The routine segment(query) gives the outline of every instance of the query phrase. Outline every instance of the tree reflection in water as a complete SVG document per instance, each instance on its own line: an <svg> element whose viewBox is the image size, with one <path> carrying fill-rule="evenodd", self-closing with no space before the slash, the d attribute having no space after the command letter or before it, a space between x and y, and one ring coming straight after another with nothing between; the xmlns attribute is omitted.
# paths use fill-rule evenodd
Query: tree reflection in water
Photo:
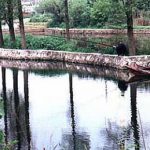
<svg viewBox="0 0 150 150"><path fill-rule="evenodd" d="M7 91L6 88L6 69L4 68L2 68L2 82L3 90L4 108L4 112L5 132L5 144L7 144L11 142L17 141L17 144L15 145L11 145L14 147L11 149L19 149L26 150L30 150L30 140L29 121L29 115L28 108L29 110L28 99L28 83L27 72L23 75L25 76L24 79L24 92L25 98L21 97L23 96L19 94L18 89L18 71L17 69L13 69L13 91Z"/></svg>
<svg viewBox="0 0 150 150"><path fill-rule="evenodd" d="M89 150L90 148L90 142L89 137L86 132L78 133L80 132L76 131L76 127L75 116L74 107L73 90L73 78L71 73L69 73L69 84L70 100L70 112L71 124L72 132L67 134L68 133L64 133L62 136L62 147L66 150Z"/></svg>
<svg viewBox="0 0 150 150"><path fill-rule="evenodd" d="M106 131L102 131L103 133L106 137L106 145L110 145L105 147L107 149L114 149L125 150L129 148L133 148L136 150L140 150L140 142L139 127L137 117L137 102L136 98L137 90L137 85L135 84L131 84L130 87L130 92L131 110L131 124L125 127L117 125L115 122L112 122L108 120L107 125ZM128 86L127 85L124 81L118 81L118 87L121 91L121 96L124 96L125 91L126 91Z"/></svg>
<svg viewBox="0 0 150 150"><path fill-rule="evenodd" d="M18 90L19 81L18 80L18 70L13 69L13 90L8 90L6 86L6 74L7 72L5 68L2 68L2 87L3 85L2 92L3 90L4 107L5 117L4 115L5 125L5 143L8 143L10 141L17 140L18 142L15 148L17 149L26 150L35 149L31 145L31 138L29 118L29 98L28 71L23 71L24 87L24 95L21 95ZM128 148L133 148L136 150L142 149L142 145L140 145L140 137L139 124L137 112L137 86L135 83L130 85L130 96L131 120L127 126L121 126L116 123L109 120L107 122L106 128L102 132L104 136L99 138L95 140L101 140L101 138L105 138L105 145L108 145L102 148L106 150L117 149L124 150ZM75 111L74 93L73 88L73 76L70 72L69 77L69 92L70 96L69 103L70 103L69 108L69 113L71 132L64 132L62 136L62 140L60 145L62 149L69 150L80 150L91 149L90 145L92 142L92 138L90 137L89 132L80 131L80 129L76 127L78 125L76 117L77 115ZM128 85L123 81L118 81L118 87L121 92L121 98L124 99L125 97L126 91L129 85ZM109 98L107 87L107 82L105 82L105 87L106 91L105 95L105 99ZM99 121L99 117L98 119L97 121ZM67 108L68 111L68 105ZM91 142L90 139L91 138Z"/></svg>
<svg viewBox="0 0 150 150"><path fill-rule="evenodd" d="M4 102L4 117L5 131L5 142L7 145L8 141L8 137L7 139L8 132L7 134L8 130L8 129L7 125L8 127L7 122L7 101L6 86L6 68L1 67L3 68L1 68L2 74L2 95Z"/></svg>
<svg viewBox="0 0 150 150"><path fill-rule="evenodd" d="M139 127L137 119L137 98L136 100L137 94L137 85L135 84L131 84L130 87L131 104L131 124L133 128L134 142L135 146L135 150L139 150L140 148L140 142L139 144L140 140L139 131Z"/></svg>

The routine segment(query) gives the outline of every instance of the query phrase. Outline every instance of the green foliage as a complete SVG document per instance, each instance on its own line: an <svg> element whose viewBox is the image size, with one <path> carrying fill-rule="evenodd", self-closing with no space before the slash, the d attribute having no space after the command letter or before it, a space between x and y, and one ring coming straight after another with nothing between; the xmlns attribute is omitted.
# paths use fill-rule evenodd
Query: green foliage
<svg viewBox="0 0 150 150"><path fill-rule="evenodd" d="M0 146L2 144L4 140L4 136L3 131L0 130Z"/></svg>
<svg viewBox="0 0 150 150"><path fill-rule="evenodd" d="M149 11L150 9L150 0L136 0L135 3L135 7L140 10L142 10Z"/></svg>
<svg viewBox="0 0 150 150"><path fill-rule="evenodd" d="M69 9L70 25L72 28L77 27L85 28L86 27L91 27L102 28L105 26L110 26L126 24L126 13L129 9L126 4L124 0L72 0L67 2L69 2ZM63 1L59 0L45 0L40 2L39 6L36 8L37 12L42 13L50 13L51 15L52 20L49 24L49 27L65 27L64 14L64 6ZM132 8L133 6L134 16L138 16L138 14L143 14L143 17L149 20L150 0L135 0L131 6Z"/></svg>
<svg viewBox="0 0 150 150"><path fill-rule="evenodd" d="M90 7L87 6L87 0L76 0L75 2L73 1L70 2L69 6L70 22L71 26L74 27L87 27L90 23Z"/></svg>
<svg viewBox="0 0 150 150"><path fill-rule="evenodd" d="M146 55L150 55L150 43L148 38L143 38L145 37L141 38L138 38L137 41L137 55L144 55L142 54Z"/></svg>
<svg viewBox="0 0 150 150"><path fill-rule="evenodd" d="M27 48L30 49L36 50L37 49L58 50L76 52L95 53L115 54L117 54L116 53L112 47L100 45L102 43L110 45L114 45L122 41L127 44L127 37L123 36L114 36L108 39L107 38L89 39L85 39L81 38L76 40L74 39L69 40L71 41L67 41L64 37L46 36L45 37L39 36L40 37L28 35L26 36L27 44ZM143 38L139 37L136 39L137 55L144 55L142 54L150 55L149 47L150 48L149 38L147 37ZM19 49L21 49L21 40L20 36L17 36L16 39L16 44L14 48ZM9 36L5 36L4 38L5 42L5 48L10 48L10 43Z"/></svg>
<svg viewBox="0 0 150 150"><path fill-rule="evenodd" d="M58 48L60 47L59 46L63 44L64 42L65 44L65 39L56 37L37 37L28 35L26 39L27 41L27 48L30 49L47 49L54 50L58 49L56 50L62 50Z"/></svg>
<svg viewBox="0 0 150 150"><path fill-rule="evenodd" d="M17 141L16 140L8 142L6 145L4 142L4 135L3 131L0 130L0 149L3 150L13 150L14 149L14 145L18 144L17 143Z"/></svg>
<svg viewBox="0 0 150 150"><path fill-rule="evenodd" d="M91 19L92 25L96 25L97 27L101 27L105 25L105 24L108 20L109 14L109 12L111 8L111 4L109 0L98 0L94 3L91 13Z"/></svg>
<svg viewBox="0 0 150 150"><path fill-rule="evenodd" d="M52 17L50 14L37 14L33 15L30 19L30 22L50 22Z"/></svg>
<svg viewBox="0 0 150 150"><path fill-rule="evenodd" d="M7 48L14 48L21 49L21 38L19 37L20 38L16 38L16 43L12 43L10 40L10 37L7 35L5 35L4 38L4 47Z"/></svg>
<svg viewBox="0 0 150 150"><path fill-rule="evenodd" d="M89 44L88 46L82 46L78 44L77 40L73 40L67 41L65 38L61 37L50 37L52 36L44 37L41 36L39 37L29 35L26 36L27 49L39 49L56 50L70 51L87 52L93 52L97 51L97 49L93 47ZM16 44L14 48L19 49L21 49L21 40L20 36L17 36L16 39ZM5 48L9 48L11 47L10 42L9 36L5 36L4 38L5 42Z"/></svg>
<svg viewBox="0 0 150 150"><path fill-rule="evenodd" d="M64 18L64 10L63 1L59 0L43 0L45 1L41 1L39 5L40 6L36 8L36 11L40 13L48 13L52 15L51 18L52 16L52 21L50 25L52 26L56 26L61 24L63 22Z"/></svg>
<svg viewBox="0 0 150 150"><path fill-rule="evenodd" d="M109 15L107 24L116 25L124 25L126 22L126 17L123 5L122 5L119 3L115 1L111 1L110 4L111 2L110 6L111 5L109 12Z"/></svg>
<svg viewBox="0 0 150 150"><path fill-rule="evenodd" d="M150 29L150 26L134 26L134 29Z"/></svg>
<svg viewBox="0 0 150 150"><path fill-rule="evenodd" d="M0 20L4 19L5 13L6 1L5 0L1 0L0 3L0 10L1 8L0 13Z"/></svg>

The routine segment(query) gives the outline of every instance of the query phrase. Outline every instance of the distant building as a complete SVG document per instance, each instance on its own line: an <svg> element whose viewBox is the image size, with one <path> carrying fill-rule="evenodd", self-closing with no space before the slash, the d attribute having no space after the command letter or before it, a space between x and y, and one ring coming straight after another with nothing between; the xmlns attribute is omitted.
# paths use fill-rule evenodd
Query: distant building
<svg viewBox="0 0 150 150"><path fill-rule="evenodd" d="M39 4L39 2L42 0L22 0L22 5L23 13L26 14L32 14L30 13L34 12L34 7Z"/></svg>
<svg viewBox="0 0 150 150"><path fill-rule="evenodd" d="M38 4L41 0L22 0L22 3L32 3L34 5Z"/></svg>

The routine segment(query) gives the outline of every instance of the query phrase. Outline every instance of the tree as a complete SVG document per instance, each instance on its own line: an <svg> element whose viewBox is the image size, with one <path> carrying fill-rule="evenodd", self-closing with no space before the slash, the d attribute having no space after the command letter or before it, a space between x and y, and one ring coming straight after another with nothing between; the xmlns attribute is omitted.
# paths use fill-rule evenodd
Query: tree
<svg viewBox="0 0 150 150"><path fill-rule="evenodd" d="M7 5L7 19L9 28L10 38L10 39L12 43L11 42L11 47L13 47L13 46L16 42L15 33L14 29L13 14L13 4L12 0L8 0L6 1Z"/></svg>
<svg viewBox="0 0 150 150"><path fill-rule="evenodd" d="M22 48L25 49L26 47L26 41L24 27L23 16L22 7L21 0L17 0L18 8L18 12L19 24L20 32L22 40Z"/></svg>
<svg viewBox="0 0 150 150"><path fill-rule="evenodd" d="M135 42L133 28L133 11L132 13L133 5L133 1L131 0L122 0L123 5L125 9L126 19L127 17L127 28L128 42L129 51L129 55L134 55L136 54L135 47Z"/></svg>
<svg viewBox="0 0 150 150"><path fill-rule="evenodd" d="M69 27L70 29L69 22L69 18L68 5L68 0L64 0L65 16L66 30L67 39L70 40Z"/></svg>
<svg viewBox="0 0 150 150"><path fill-rule="evenodd" d="M150 0L136 0L136 1L135 5L137 9L141 10L148 11L150 10Z"/></svg>
<svg viewBox="0 0 150 150"><path fill-rule="evenodd" d="M0 2L0 9L1 7L0 16L0 47L3 47L4 46L4 42L2 30L2 21L4 17L5 4L6 3L2 0Z"/></svg>
<svg viewBox="0 0 150 150"><path fill-rule="evenodd" d="M91 8L89 5L88 7L87 0L77 0L75 1L70 1L69 4L69 9L70 19L70 23L71 27L86 27L90 25L90 12Z"/></svg>
<svg viewBox="0 0 150 150"><path fill-rule="evenodd" d="M111 8L111 4L109 0L97 0L93 5L93 7L91 13L91 22L92 22L91 24L92 26L95 25L98 27L101 27L105 25L105 24L108 20L109 16L109 12Z"/></svg>
<svg viewBox="0 0 150 150"><path fill-rule="evenodd" d="M53 18L51 25L56 26L61 25L59 24L63 23L64 19L64 12L63 14L64 6L63 1L59 0L45 0L40 2L38 7L36 9L37 12L44 13L48 13L52 14L52 20Z"/></svg>
<svg viewBox="0 0 150 150"><path fill-rule="evenodd" d="M128 37L129 51L130 56L131 55L135 55L136 54L135 49L135 42L133 30L133 22L132 7L132 0L127 0L126 5L127 9L128 8L126 12L127 20L127 33Z"/></svg>
<svg viewBox="0 0 150 150"><path fill-rule="evenodd" d="M2 21L0 19L0 47L3 47L4 46L4 42L2 30Z"/></svg>

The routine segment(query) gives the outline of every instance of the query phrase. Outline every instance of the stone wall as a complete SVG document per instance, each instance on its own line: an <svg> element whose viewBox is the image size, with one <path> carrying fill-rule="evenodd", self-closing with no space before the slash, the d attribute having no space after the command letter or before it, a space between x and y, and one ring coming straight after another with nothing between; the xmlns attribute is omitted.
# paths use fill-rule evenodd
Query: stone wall
<svg viewBox="0 0 150 150"><path fill-rule="evenodd" d="M126 64L130 65L129 64L134 61L138 64L145 66L149 66L150 64L150 56L121 56L111 55L107 55L96 53L83 53L67 52L61 51L43 50L23 50L5 49L0 49L0 59L19 60L31 60L50 61L56 61L73 63L91 65L96 65L100 66L109 67L120 69L126 69Z"/></svg>
<svg viewBox="0 0 150 150"><path fill-rule="evenodd" d="M79 36L83 35L85 36L90 35L94 35L92 36L96 35L113 34L127 34L127 30L125 29L71 29L69 30L71 35L79 35L77 36L81 35ZM66 33L65 30L66 29L56 28L47 28L43 29L45 30L45 35L62 35ZM150 29L134 29L134 33L137 34L150 34Z"/></svg>
<svg viewBox="0 0 150 150"><path fill-rule="evenodd" d="M71 36L75 36L79 37L77 36L83 37L81 36L88 37L90 36L95 37L104 36L116 34L127 34L127 30L125 29L70 29L69 32L70 30L70 34ZM31 29L27 28L25 30L26 33L30 33L34 35L50 35L65 36L66 34L66 33L65 29L57 28L29 28ZM134 29L134 34L150 34L150 29ZM19 29L17 29L16 28L15 33L20 33ZM9 33L8 30L3 30L4 33Z"/></svg>

